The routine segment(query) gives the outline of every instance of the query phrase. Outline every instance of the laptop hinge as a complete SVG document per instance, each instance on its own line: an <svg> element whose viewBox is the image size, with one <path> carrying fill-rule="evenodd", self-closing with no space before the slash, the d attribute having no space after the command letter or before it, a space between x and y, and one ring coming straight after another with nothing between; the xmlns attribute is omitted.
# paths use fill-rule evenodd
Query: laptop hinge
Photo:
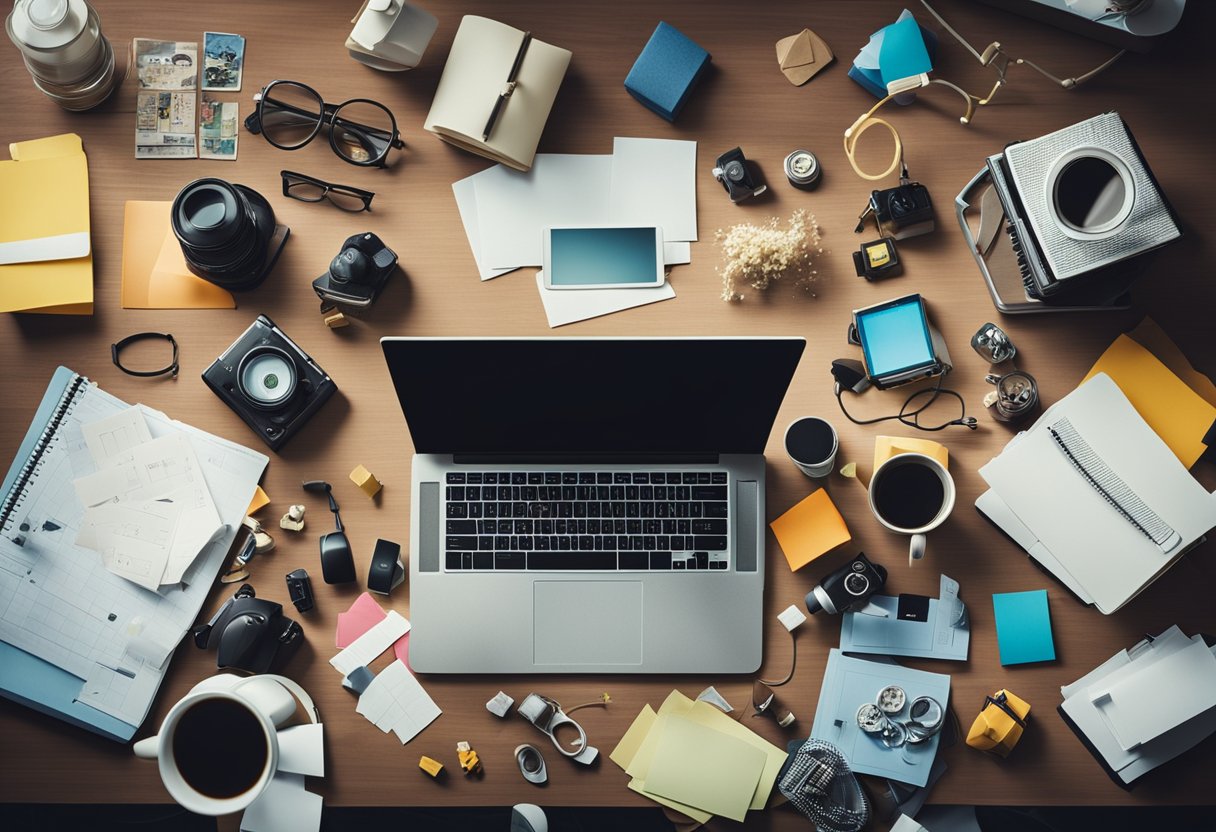
<svg viewBox="0 0 1216 832"><path fill-rule="evenodd" d="M537 466L556 465L698 465L719 463L719 455L694 453L680 454L662 453L646 454L602 453L554 454L453 454L453 462L457 464L482 464L489 465L512 464L523 464Z"/></svg>

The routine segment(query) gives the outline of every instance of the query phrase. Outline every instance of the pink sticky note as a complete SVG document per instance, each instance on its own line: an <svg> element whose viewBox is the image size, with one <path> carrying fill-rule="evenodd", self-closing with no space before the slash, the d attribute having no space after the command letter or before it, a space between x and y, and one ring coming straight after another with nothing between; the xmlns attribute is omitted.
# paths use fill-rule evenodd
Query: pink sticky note
<svg viewBox="0 0 1216 832"><path fill-rule="evenodd" d="M358 597L347 612L339 613L335 637L335 644L340 649L344 649L386 617L386 614L373 597L365 592Z"/></svg>
<svg viewBox="0 0 1216 832"><path fill-rule="evenodd" d="M400 660L408 668L409 666L408 660L409 644L409 638L410 634L407 632L394 643L393 647L396 658Z"/></svg>

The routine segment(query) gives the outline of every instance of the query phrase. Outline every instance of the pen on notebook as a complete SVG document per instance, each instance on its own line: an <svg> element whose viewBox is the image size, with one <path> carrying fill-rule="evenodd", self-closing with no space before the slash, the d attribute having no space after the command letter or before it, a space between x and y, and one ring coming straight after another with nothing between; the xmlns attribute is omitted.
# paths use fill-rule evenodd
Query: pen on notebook
<svg viewBox="0 0 1216 832"><path fill-rule="evenodd" d="M516 85L516 79L532 37L530 32L525 32L511 68L504 88L497 99L492 109L483 132L483 141L487 141L506 101L512 94Z"/></svg>

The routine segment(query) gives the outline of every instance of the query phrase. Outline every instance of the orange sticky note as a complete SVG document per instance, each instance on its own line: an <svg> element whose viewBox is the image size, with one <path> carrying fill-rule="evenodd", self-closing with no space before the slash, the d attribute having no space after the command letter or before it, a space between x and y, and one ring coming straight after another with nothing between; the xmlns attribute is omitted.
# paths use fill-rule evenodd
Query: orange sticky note
<svg viewBox="0 0 1216 832"><path fill-rule="evenodd" d="M820 488L794 506L770 524L773 531L792 570L797 570L836 547L851 540L851 536L841 515L832 501L826 489Z"/></svg>

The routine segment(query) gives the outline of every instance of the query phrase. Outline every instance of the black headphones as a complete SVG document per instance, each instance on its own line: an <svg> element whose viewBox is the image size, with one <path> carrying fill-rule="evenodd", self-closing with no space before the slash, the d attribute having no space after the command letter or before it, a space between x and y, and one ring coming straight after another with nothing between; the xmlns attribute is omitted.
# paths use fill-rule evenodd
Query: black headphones
<svg viewBox="0 0 1216 832"><path fill-rule="evenodd" d="M854 359L841 358L832 361L831 372L834 379L834 393L842 413L854 424L866 425L895 420L909 427L928 432L936 432L951 426L961 426L975 431L979 426L975 417L966 417L965 403L961 395L955 391L943 388L942 384L945 374L939 375L934 386L916 391L906 398L898 413L861 421L849 414L843 402L842 393L846 388L854 393L862 393L871 386L871 382L861 362ZM935 426L920 425L919 416L943 394L954 397L960 403L960 417ZM913 409L913 404L926 396L927 401Z"/></svg>

